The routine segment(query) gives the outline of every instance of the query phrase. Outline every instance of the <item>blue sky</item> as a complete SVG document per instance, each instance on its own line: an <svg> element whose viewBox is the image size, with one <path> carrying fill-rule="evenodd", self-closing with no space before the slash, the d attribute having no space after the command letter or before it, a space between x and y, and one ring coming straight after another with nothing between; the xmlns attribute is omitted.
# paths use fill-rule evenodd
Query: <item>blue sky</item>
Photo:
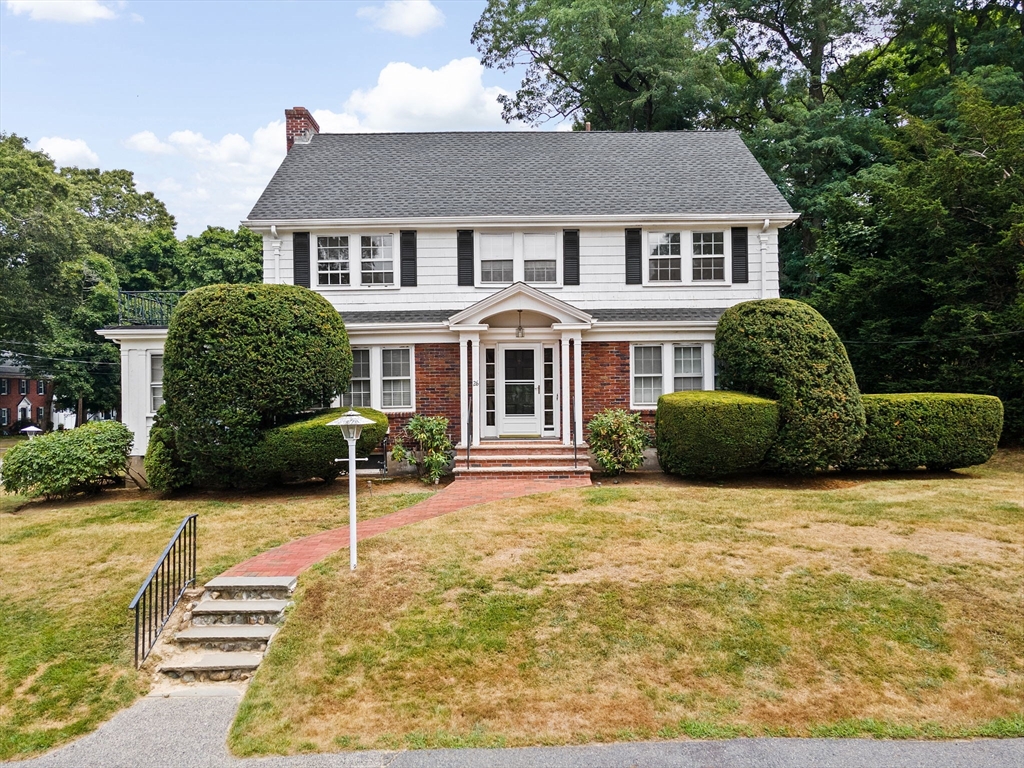
<svg viewBox="0 0 1024 768"><path fill-rule="evenodd" d="M516 89L518 75L483 69L470 39L471 29L486 4L475 0L356 0L352 2L119 2L115 0L3 0L0 16L0 131L22 135L61 164L134 170L139 187L155 192L178 220L178 235L197 234L208 224L237 227L284 156L283 110L299 104L312 110L325 131L504 130L496 95Z"/></svg>

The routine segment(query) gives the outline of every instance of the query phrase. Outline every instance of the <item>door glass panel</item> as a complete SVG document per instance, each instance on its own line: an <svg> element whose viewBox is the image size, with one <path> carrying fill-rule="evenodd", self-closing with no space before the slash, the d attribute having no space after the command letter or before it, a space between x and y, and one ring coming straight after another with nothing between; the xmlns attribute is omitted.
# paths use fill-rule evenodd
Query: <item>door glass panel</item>
<svg viewBox="0 0 1024 768"><path fill-rule="evenodd" d="M505 377L507 381L534 381L534 349L511 349L505 351Z"/></svg>
<svg viewBox="0 0 1024 768"><path fill-rule="evenodd" d="M553 403L554 387L553 349L549 347L544 349L544 424L545 428L553 428L554 424L554 407Z"/></svg>
<svg viewBox="0 0 1024 768"><path fill-rule="evenodd" d="M533 384L520 384L506 383L505 390L505 415L535 415L535 392Z"/></svg>

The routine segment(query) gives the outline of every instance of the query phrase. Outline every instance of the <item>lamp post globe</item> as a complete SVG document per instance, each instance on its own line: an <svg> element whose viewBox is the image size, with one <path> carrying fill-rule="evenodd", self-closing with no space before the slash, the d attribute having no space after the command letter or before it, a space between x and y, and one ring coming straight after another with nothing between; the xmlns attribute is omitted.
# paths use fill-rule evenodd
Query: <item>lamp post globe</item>
<svg viewBox="0 0 1024 768"><path fill-rule="evenodd" d="M356 544L357 540L356 489L356 442L360 437L363 426L374 422L351 409L327 425L340 427L348 445L349 504L350 534L350 569L355 570L357 562Z"/></svg>

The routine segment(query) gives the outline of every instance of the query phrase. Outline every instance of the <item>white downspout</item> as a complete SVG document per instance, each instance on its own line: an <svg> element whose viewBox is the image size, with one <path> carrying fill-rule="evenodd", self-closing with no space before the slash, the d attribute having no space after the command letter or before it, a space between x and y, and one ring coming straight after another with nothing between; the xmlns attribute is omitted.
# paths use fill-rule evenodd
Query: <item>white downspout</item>
<svg viewBox="0 0 1024 768"><path fill-rule="evenodd" d="M768 245L768 231L770 224L770 219L766 218L759 236L760 254L760 299L766 298L766 257Z"/></svg>
<svg viewBox="0 0 1024 768"><path fill-rule="evenodd" d="M274 240L273 246L274 260L274 281L277 285L281 283L280 270L280 260L281 242L278 234L276 225L271 225L271 233Z"/></svg>

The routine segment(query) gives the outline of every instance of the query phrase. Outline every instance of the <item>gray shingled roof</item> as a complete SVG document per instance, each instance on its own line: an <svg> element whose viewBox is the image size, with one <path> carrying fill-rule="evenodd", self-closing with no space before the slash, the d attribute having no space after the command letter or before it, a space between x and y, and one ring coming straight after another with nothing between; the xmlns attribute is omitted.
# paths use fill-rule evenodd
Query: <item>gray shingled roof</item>
<svg viewBox="0 0 1024 768"><path fill-rule="evenodd" d="M659 322L682 321L715 321L723 314L725 308L692 308L671 307L667 308L619 309L603 309L585 310L597 320L605 322ZM365 324L396 324L441 323L461 310L448 309L440 310L366 311L358 312L344 311L340 313L345 323L350 325Z"/></svg>
<svg viewBox="0 0 1024 768"><path fill-rule="evenodd" d="M593 132L474 132L365 134L321 134L293 147L248 216L251 221L268 220L420 217L741 214L788 213L792 210L735 131L637 133Z"/></svg>

